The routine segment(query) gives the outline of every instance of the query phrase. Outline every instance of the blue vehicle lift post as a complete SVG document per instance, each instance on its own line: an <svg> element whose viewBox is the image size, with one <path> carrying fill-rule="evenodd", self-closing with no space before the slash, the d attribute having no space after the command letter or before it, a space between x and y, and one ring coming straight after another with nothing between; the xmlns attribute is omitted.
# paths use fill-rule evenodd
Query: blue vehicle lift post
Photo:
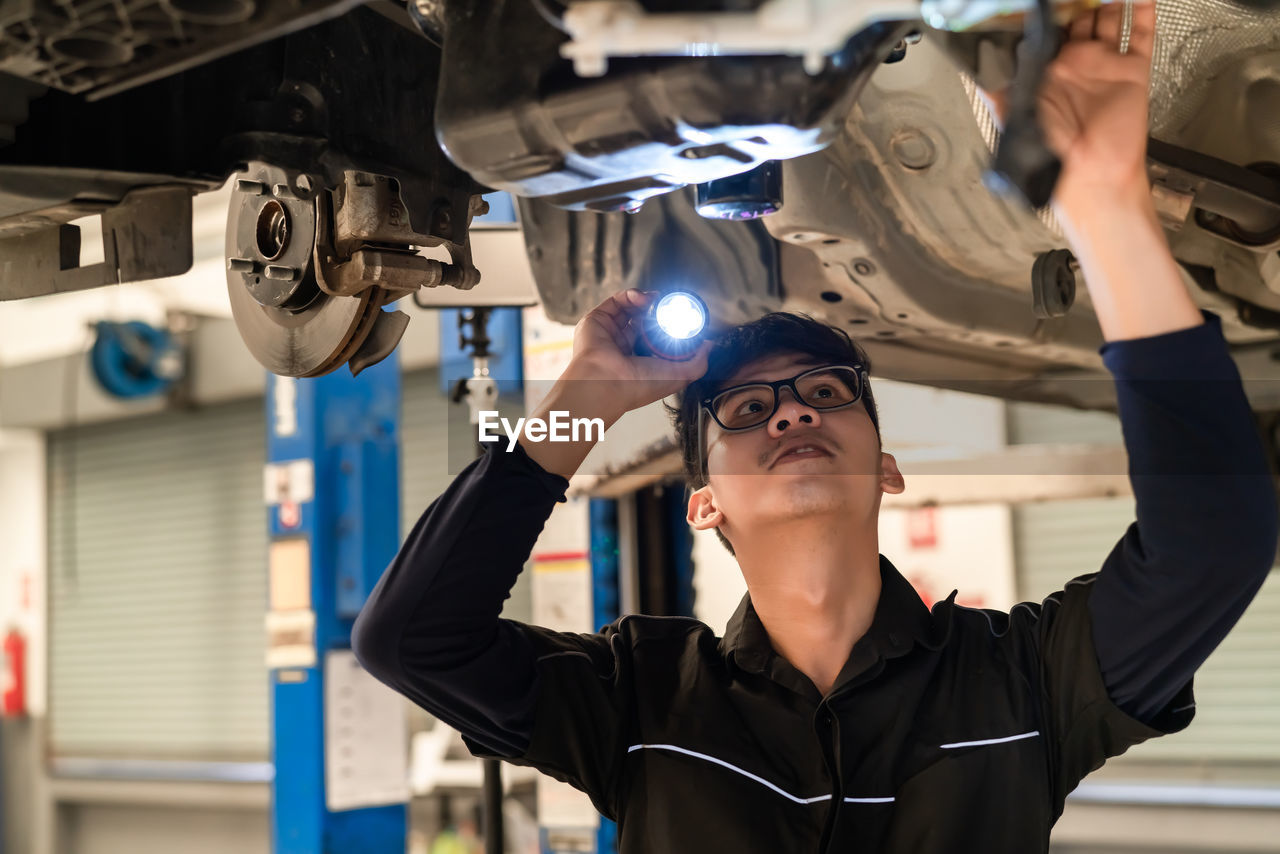
<svg viewBox="0 0 1280 854"><path fill-rule="evenodd" d="M396 714L403 720L404 703L359 669L349 651L352 624L371 589L399 547L399 431L401 388L399 359L393 356L353 377L343 370L313 380L268 376L266 490L270 512L270 611L268 615L268 661L271 683L274 777L272 796L272 851L278 854L402 854L407 844L407 743L397 756ZM358 741L389 733L391 744L363 751Z"/></svg>

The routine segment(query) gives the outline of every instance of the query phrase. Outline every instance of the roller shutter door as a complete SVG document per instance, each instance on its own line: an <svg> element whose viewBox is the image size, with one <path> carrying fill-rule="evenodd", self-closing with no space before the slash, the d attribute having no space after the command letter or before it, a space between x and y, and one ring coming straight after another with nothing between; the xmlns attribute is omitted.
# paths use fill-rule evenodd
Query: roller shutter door
<svg viewBox="0 0 1280 854"><path fill-rule="evenodd" d="M261 400L56 431L49 436L50 498L50 739L55 756L261 761L268 753L268 702L263 620L266 604L266 523L262 500L265 425Z"/></svg>

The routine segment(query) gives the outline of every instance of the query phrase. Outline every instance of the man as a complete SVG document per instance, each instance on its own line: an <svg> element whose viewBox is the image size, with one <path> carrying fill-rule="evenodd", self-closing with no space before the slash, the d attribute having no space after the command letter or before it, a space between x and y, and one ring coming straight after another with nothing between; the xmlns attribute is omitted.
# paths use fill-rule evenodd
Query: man
<svg viewBox="0 0 1280 854"><path fill-rule="evenodd" d="M1139 5L1127 54L1119 51L1120 9L1112 6L1077 21L1044 89L1041 120L1065 167L1054 204L1082 267L1106 342L1100 351L1115 380L1139 516L1096 574L1082 575L1040 604L1023 603L1008 613L960 608L952 597L929 610L877 547L880 496L906 488L892 455L882 452L862 352L841 332L795 315L773 315L734 330L684 364L633 356L636 328L652 295L629 290L606 301L578 323L570 366L534 415L560 410L613 423L625 412L686 389L674 417L691 483L688 523L718 533L739 562L749 590L722 639L694 618L628 616L594 634L562 633L499 618L500 609L549 514L592 444L527 443L493 448L459 475L417 524L355 624L354 649L371 672L462 732L471 752L538 768L587 792L600 812L618 821L621 852L1045 852L1051 827L1080 779L1133 744L1186 727L1193 715L1192 675L1239 618L1271 568L1278 538L1272 480L1216 316L1200 312L1187 294L1152 209L1144 162L1147 80L1155 13Z"/></svg>

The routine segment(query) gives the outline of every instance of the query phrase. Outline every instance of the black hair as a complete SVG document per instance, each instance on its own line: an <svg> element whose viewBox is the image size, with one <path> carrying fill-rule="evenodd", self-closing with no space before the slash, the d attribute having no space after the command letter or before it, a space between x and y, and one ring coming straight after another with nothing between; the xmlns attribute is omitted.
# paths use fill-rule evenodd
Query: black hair
<svg viewBox="0 0 1280 854"><path fill-rule="evenodd" d="M806 314L791 312L773 312L753 321L732 328L717 338L708 356L707 372L678 394L678 405L663 404L673 424L681 453L686 484L690 491L702 488L708 482L699 460L699 412L701 401L723 388L729 379L744 365L782 353L793 353L810 357L819 362L838 364L858 363L870 372L871 367L866 353L844 330L819 321ZM878 415L871 389L867 382L861 400L880 439ZM731 554L735 554L731 544L717 527L716 536Z"/></svg>

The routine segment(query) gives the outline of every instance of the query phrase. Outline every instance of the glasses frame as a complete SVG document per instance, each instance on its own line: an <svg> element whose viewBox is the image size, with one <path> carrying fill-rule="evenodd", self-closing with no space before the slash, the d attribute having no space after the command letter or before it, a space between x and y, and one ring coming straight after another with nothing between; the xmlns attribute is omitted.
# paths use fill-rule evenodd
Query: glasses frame
<svg viewBox="0 0 1280 854"><path fill-rule="evenodd" d="M781 406L781 389L785 387L790 389L795 400L802 405L823 412L836 411L850 407L862 401L869 379L865 366L855 362L845 363L834 363L810 368L792 377L775 381L758 381L743 383L723 389L700 401L698 427L698 447L700 471L705 478L707 473L705 416L709 415L725 433L742 433L759 429L768 424ZM714 412L712 402L724 395L744 388L757 386L770 386L773 394L773 405L768 415L757 424L748 427L732 428L725 426ZM850 401L830 407L818 407L805 403L796 385L797 381L808 375L829 370L833 368L848 368L854 370L858 378L858 386L855 397Z"/></svg>

